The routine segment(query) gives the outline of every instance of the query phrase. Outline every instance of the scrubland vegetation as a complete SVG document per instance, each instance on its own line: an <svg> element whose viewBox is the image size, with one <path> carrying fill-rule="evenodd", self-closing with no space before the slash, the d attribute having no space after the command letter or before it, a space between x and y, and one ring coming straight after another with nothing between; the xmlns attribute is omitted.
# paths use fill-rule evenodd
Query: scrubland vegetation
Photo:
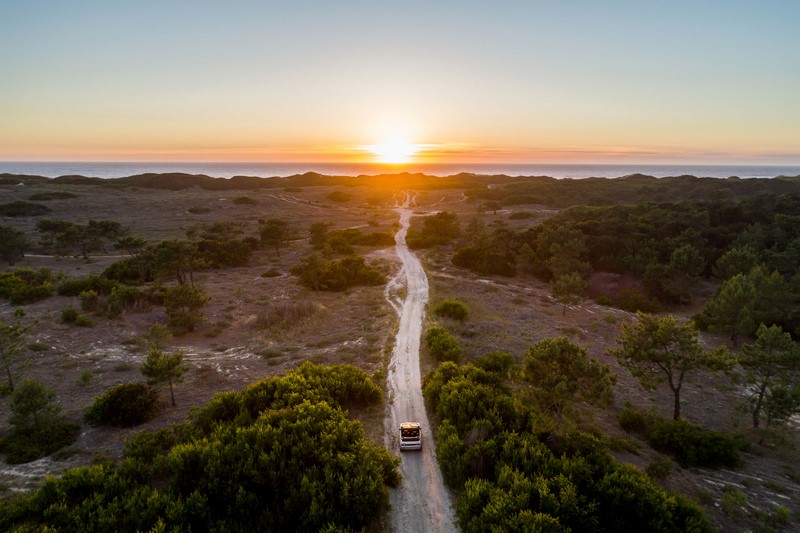
<svg viewBox="0 0 800 533"><path fill-rule="evenodd" d="M249 302L248 334L260 335L257 353L283 377L248 376L251 385L240 392L223 392L196 409L187 421L167 428L163 421L129 440L123 455L65 472L61 478L49 478L37 492L7 499L0 512L0 529L26 531L43 527L68 530L168 530L181 528L279 530L375 530L388 504L387 488L398 484L397 459L365 437L360 423L347 416L373 408L380 413L381 385L354 367L301 364L314 343L276 347L276 338L308 335L334 300L357 291L374 291L379 300L358 316L363 323L341 335L338 348L321 344L314 361L346 357L384 377L385 351L368 326L376 307L384 305L380 292L391 271L379 251L395 244L391 223L361 216L356 228L333 224L338 210L375 209L388 203L394 186L463 190L467 200L421 209L406 242L449 277L520 287L509 307L554 305L566 325L549 329L530 321L481 339L481 322L493 317L470 293L437 293L423 338L430 370L424 377L424 393L435 424L438 458L447 483L456 495L457 516L462 530L707 531L719 525L719 513L763 531L778 530L797 517L786 506L739 514L747 495L729 490L713 509L712 498L699 503L666 488L676 469L744 469L754 455L792 457L797 439L789 421L800 412L800 181L631 177L616 180L549 180L467 176L438 179L399 175L384 179L364 178L367 195L349 179L308 174L290 179L143 176L100 183L77 176L48 182L60 187L192 188L235 192L223 217L215 203L190 204L190 219L168 238L147 238L116 220L68 218L58 203L80 201L80 195L52 189L25 197L48 205L12 202L1 207L0 256L10 267L0 273L0 298L9 302L0 324L3 400L10 415L0 448L8 463L50 455L75 441L81 426L59 404L61 392L26 378L41 325L88 339L99 329L136 324L136 362L127 382L107 381L81 409L81 421L91 426L133 427L161 420L170 409L187 408L187 378L210 370L188 367L186 350L169 348L170 339L215 338L239 307ZM747 415L747 424L687 416L687 395L711 383ZM325 185L306 205L322 212L301 224L268 211L261 188L294 194ZM96 255L118 255L100 267L68 275L53 266L16 266L30 252L93 259ZM605 330L585 342L569 321L585 305L606 314L593 319ZM518 335L525 327L537 331L524 349L512 353L497 338ZM238 269L247 269L242 285L214 292L213 284ZM649 404L613 410L614 398L635 392ZM99 388L95 376L101 373L88 367L72 383ZM269 297L253 295L252 284L281 282ZM642 469L624 464L627 455L643 454ZM136 315L158 316L154 330ZM345 311L330 319L336 329L345 322ZM365 343L371 353L345 351Z"/></svg>

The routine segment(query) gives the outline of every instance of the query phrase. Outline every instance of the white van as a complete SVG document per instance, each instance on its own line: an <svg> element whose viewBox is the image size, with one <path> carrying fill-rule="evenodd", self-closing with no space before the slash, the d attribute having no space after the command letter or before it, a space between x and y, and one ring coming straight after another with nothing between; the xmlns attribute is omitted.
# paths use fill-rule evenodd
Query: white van
<svg viewBox="0 0 800 533"><path fill-rule="evenodd" d="M405 422L400 425L400 447L401 451L406 450L421 450L422 444L421 425L417 422Z"/></svg>

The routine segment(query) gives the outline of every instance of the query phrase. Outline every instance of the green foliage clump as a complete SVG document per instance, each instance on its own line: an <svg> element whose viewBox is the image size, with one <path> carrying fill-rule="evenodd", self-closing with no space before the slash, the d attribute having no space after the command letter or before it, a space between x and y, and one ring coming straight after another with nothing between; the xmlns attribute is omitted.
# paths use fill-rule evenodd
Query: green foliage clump
<svg viewBox="0 0 800 533"><path fill-rule="evenodd" d="M386 280L385 276L376 268L366 264L364 258L360 256L349 256L338 260L326 261L317 254L313 253L291 269L292 274L298 277L303 285L314 290L332 291L339 292L358 285L364 285L371 286L384 284Z"/></svg>
<svg viewBox="0 0 800 533"><path fill-rule="evenodd" d="M618 414L618 423L623 430L627 432L636 433L644 435L647 430L651 425L653 418L642 412L626 407Z"/></svg>
<svg viewBox="0 0 800 533"><path fill-rule="evenodd" d="M541 407L519 399L497 374L491 374L469 365L461 368L447 361L423 379L423 393L435 410L440 421L436 435L437 455L446 482L459 492L455 505L459 524L464 531L516 530L529 531L684 531L711 532L711 526L699 508L684 498L666 492L641 471L616 462L607 452L605 439L585 433L537 434Z"/></svg>
<svg viewBox="0 0 800 533"><path fill-rule="evenodd" d="M40 216L48 213L51 211L49 207L43 205L25 201L15 201L4 204L0 204L0 215L10 217L35 216Z"/></svg>
<svg viewBox="0 0 800 533"><path fill-rule="evenodd" d="M180 334L189 331L194 331L195 327L203 319L203 311L210 298L203 290L197 287L186 285L178 285L167 289L164 293L164 303L168 319L168 324L176 334Z"/></svg>
<svg viewBox="0 0 800 533"><path fill-rule="evenodd" d="M0 226L0 257L10 266L15 265L17 261L21 260L24 256L25 251L29 248L30 244L25 234L16 228L5 226Z"/></svg>
<svg viewBox="0 0 800 533"><path fill-rule="evenodd" d="M544 339L532 346L523 363L524 376L527 386L522 392L524 397L534 402L541 410L559 421L565 417L572 418L577 414L576 404L583 403L598 406L608 406L613 398L613 388L616 383L617 376L611 372L610 367L588 356L586 349L569 341L566 337Z"/></svg>
<svg viewBox="0 0 800 533"><path fill-rule="evenodd" d="M458 300L443 300L436 305L433 311L437 316L451 318L455 320L465 321L469 314L469 309L466 304Z"/></svg>
<svg viewBox="0 0 800 533"><path fill-rule="evenodd" d="M265 278L269 278L280 277L281 275L280 271L277 270L273 268L261 273L261 277Z"/></svg>
<svg viewBox="0 0 800 533"><path fill-rule="evenodd" d="M734 468L741 465L741 459L738 452L743 445L743 438L738 435L728 435L714 430L704 430L696 425L684 420L663 421L657 419L647 431L646 435L650 445L657 450L670 455L683 467Z"/></svg>
<svg viewBox="0 0 800 533"><path fill-rule="evenodd" d="M330 200L342 203L350 201L352 199L352 195L341 191L334 191L325 196Z"/></svg>
<svg viewBox="0 0 800 533"><path fill-rule="evenodd" d="M94 402L85 412L84 418L87 423L98 426L132 427L146 422L154 417L157 411L157 393L150 387L143 383L124 383L113 386L102 395L96 398Z"/></svg>
<svg viewBox="0 0 800 533"><path fill-rule="evenodd" d="M504 374L509 372L514 367L516 363L512 354L498 350L494 350L481 356L474 362L474 366L487 372Z"/></svg>
<svg viewBox="0 0 800 533"><path fill-rule="evenodd" d="M82 292L93 291L99 295L109 295L114 287L120 286L118 282L96 275L91 275L86 277L67 279L60 282L57 288L57 294L64 296L79 296Z"/></svg>
<svg viewBox="0 0 800 533"><path fill-rule="evenodd" d="M234 197L233 203L237 205L257 205L258 201L248 196L240 196L235 198Z"/></svg>
<svg viewBox="0 0 800 533"><path fill-rule="evenodd" d="M27 463L47 456L73 443L80 434L80 425L64 422L59 422L39 428L31 428L13 432L0 441L0 453L5 454L5 461L9 464L18 464Z"/></svg>
<svg viewBox="0 0 800 533"><path fill-rule="evenodd" d="M0 272L0 298L8 299L14 305L32 303L50 297L53 293L53 286L55 282L55 277L49 269L43 268L38 270L24 269L18 269L4 272Z"/></svg>
<svg viewBox="0 0 800 533"><path fill-rule="evenodd" d="M667 458L659 458L650 462L646 468L647 475L652 479L661 481L668 477L672 470L672 461Z"/></svg>
<svg viewBox="0 0 800 533"><path fill-rule="evenodd" d="M659 309L658 301L648 296L642 292L634 288L624 288L614 294L600 294L595 297L595 301L599 304L613 307L634 313L639 311L652 313Z"/></svg>
<svg viewBox="0 0 800 533"><path fill-rule="evenodd" d="M0 453L6 454L6 461L11 464L25 463L46 456L75 441L80 431L79 426L61 421L60 407L56 401L54 390L46 388L42 383L35 380L25 380L14 390L10 404L12 414L9 420L12 427L12 433L0 441Z"/></svg>
<svg viewBox="0 0 800 533"><path fill-rule="evenodd" d="M60 318L62 323L69 324L75 324L80 314L73 306L69 306L61 310Z"/></svg>
<svg viewBox="0 0 800 533"><path fill-rule="evenodd" d="M88 291L83 291L79 294L79 298L81 309L87 312L93 312L97 310L99 301L99 296L97 292L93 290L86 290Z"/></svg>
<svg viewBox="0 0 800 533"><path fill-rule="evenodd" d="M153 433L141 433L127 442L122 462L118 466L109 462L70 470L58 478L49 478L38 491L14 500L0 510L0 529L104 530L143 531L159 530L312 531L349 531L372 529L389 504L387 487L399 484L398 459L365 440L360 423L349 418L336 398L370 388L370 405L380 400L380 390L360 371L352 367L320 367L308 363L283 377L269 378L242 391L218 394L187 423Z"/></svg>
<svg viewBox="0 0 800 533"><path fill-rule="evenodd" d="M94 324L90 317L86 315L78 315L74 322L76 326L89 328L94 326Z"/></svg>
<svg viewBox="0 0 800 533"><path fill-rule="evenodd" d="M409 229L406 239L409 248L414 249L430 248L436 246L445 245L451 242L460 235L460 227L458 217L455 213L445 211L426 217L423 222L423 226L421 230Z"/></svg>
<svg viewBox="0 0 800 533"><path fill-rule="evenodd" d="M52 191L50 192L36 193L30 196L28 200L37 201L46 201L64 199L68 199L77 198L78 196L72 193L64 191Z"/></svg>
<svg viewBox="0 0 800 533"><path fill-rule="evenodd" d="M446 329L436 326L428 328L425 334L425 341L430 353L439 362L447 361L459 362L461 355L461 349L456 340Z"/></svg>
<svg viewBox="0 0 800 533"><path fill-rule="evenodd" d="M146 358L141 367L142 374L148 379L148 383L152 385L167 383L169 387L172 407L176 406L174 391L174 384L182 382L186 368L183 364L183 358L184 354L182 350L178 350L170 354L166 354L155 344L151 344Z"/></svg>

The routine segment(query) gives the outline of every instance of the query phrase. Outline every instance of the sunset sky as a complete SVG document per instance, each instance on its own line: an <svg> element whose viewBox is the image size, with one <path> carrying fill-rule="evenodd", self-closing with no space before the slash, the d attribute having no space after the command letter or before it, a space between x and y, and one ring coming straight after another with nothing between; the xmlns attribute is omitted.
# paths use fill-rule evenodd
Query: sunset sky
<svg viewBox="0 0 800 533"><path fill-rule="evenodd" d="M546 162L800 164L800 2L792 0L542 1L242 1L0 1L0 161L367 161L396 159L423 162Z"/></svg>

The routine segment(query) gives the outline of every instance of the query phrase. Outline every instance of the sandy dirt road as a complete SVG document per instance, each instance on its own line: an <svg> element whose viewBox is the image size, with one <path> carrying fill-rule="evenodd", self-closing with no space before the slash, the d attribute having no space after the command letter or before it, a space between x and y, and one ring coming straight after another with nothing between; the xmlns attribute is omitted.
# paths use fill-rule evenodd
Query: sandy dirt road
<svg viewBox="0 0 800 533"><path fill-rule="evenodd" d="M408 229L415 197L407 192L398 203L397 211L400 216L401 229L396 233L396 249L402 263L402 269L387 286L387 298L400 316L400 323L387 376L388 401L389 405L386 423L386 441L390 450L399 454L399 424L405 421L416 421L422 424L423 446L421 451L402 451L400 466L403 478L399 488L391 490L392 530L396 533L444 532L457 531L450 496L444 484L436 459L433 437L426 413L421 388L419 351L424 310L428 299L428 280L419 260L407 247L405 238ZM403 285L407 289L404 299L397 295Z"/></svg>

